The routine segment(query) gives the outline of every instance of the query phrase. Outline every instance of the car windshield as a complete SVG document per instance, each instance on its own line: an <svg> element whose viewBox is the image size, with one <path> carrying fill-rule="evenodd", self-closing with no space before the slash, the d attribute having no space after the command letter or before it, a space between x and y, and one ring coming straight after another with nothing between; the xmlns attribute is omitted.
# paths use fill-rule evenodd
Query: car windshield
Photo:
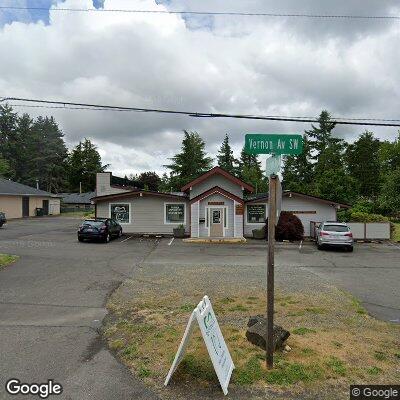
<svg viewBox="0 0 400 400"><path fill-rule="evenodd" d="M104 221L84 221L83 224L83 226L90 226L94 227L98 228L96 227L101 227L104 223Z"/></svg>
<svg viewBox="0 0 400 400"><path fill-rule="evenodd" d="M339 232L348 232L349 230L350 229L346 226L342 225L324 225L323 228L324 231Z"/></svg>

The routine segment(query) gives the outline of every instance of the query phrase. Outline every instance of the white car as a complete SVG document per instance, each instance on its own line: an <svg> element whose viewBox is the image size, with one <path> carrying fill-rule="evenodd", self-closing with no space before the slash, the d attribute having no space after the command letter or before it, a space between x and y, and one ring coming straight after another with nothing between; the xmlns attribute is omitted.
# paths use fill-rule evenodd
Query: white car
<svg viewBox="0 0 400 400"><path fill-rule="evenodd" d="M326 246L339 246L344 247L350 251L353 251L353 235L349 227L345 223L335 222L331 222L327 221L322 223L316 230L316 243L319 250Z"/></svg>

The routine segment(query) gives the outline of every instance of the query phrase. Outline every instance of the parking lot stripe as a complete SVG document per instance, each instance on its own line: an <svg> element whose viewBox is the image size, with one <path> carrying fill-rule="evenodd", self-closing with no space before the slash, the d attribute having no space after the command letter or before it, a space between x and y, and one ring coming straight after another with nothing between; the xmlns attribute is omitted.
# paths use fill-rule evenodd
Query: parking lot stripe
<svg viewBox="0 0 400 400"><path fill-rule="evenodd" d="M174 238L172 238L168 244L168 246L170 246L174 240Z"/></svg>
<svg viewBox="0 0 400 400"><path fill-rule="evenodd" d="M126 241L132 238L134 236L130 236L125 239L121 241L121 243Z"/></svg>

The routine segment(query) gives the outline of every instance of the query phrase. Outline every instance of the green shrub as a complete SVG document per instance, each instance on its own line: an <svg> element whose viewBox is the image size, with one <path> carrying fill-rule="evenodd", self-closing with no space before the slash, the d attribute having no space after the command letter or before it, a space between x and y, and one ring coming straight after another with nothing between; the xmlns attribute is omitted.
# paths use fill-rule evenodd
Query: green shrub
<svg viewBox="0 0 400 400"><path fill-rule="evenodd" d="M389 218L379 214L371 214L359 211L353 211L355 212L351 212L350 219L351 222L388 222Z"/></svg>

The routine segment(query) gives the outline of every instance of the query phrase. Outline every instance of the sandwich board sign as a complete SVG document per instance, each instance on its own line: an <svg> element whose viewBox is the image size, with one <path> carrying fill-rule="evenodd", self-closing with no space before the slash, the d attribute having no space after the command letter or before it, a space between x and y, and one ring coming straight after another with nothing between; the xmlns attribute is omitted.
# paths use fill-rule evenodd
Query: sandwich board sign
<svg viewBox="0 0 400 400"><path fill-rule="evenodd" d="M228 387L232 372L235 367L224 339L208 296L204 296L192 313L190 317L181 342L172 365L165 380L164 385L167 386L173 374L182 360L193 329L197 321L203 338L223 392L226 396L228 392Z"/></svg>

